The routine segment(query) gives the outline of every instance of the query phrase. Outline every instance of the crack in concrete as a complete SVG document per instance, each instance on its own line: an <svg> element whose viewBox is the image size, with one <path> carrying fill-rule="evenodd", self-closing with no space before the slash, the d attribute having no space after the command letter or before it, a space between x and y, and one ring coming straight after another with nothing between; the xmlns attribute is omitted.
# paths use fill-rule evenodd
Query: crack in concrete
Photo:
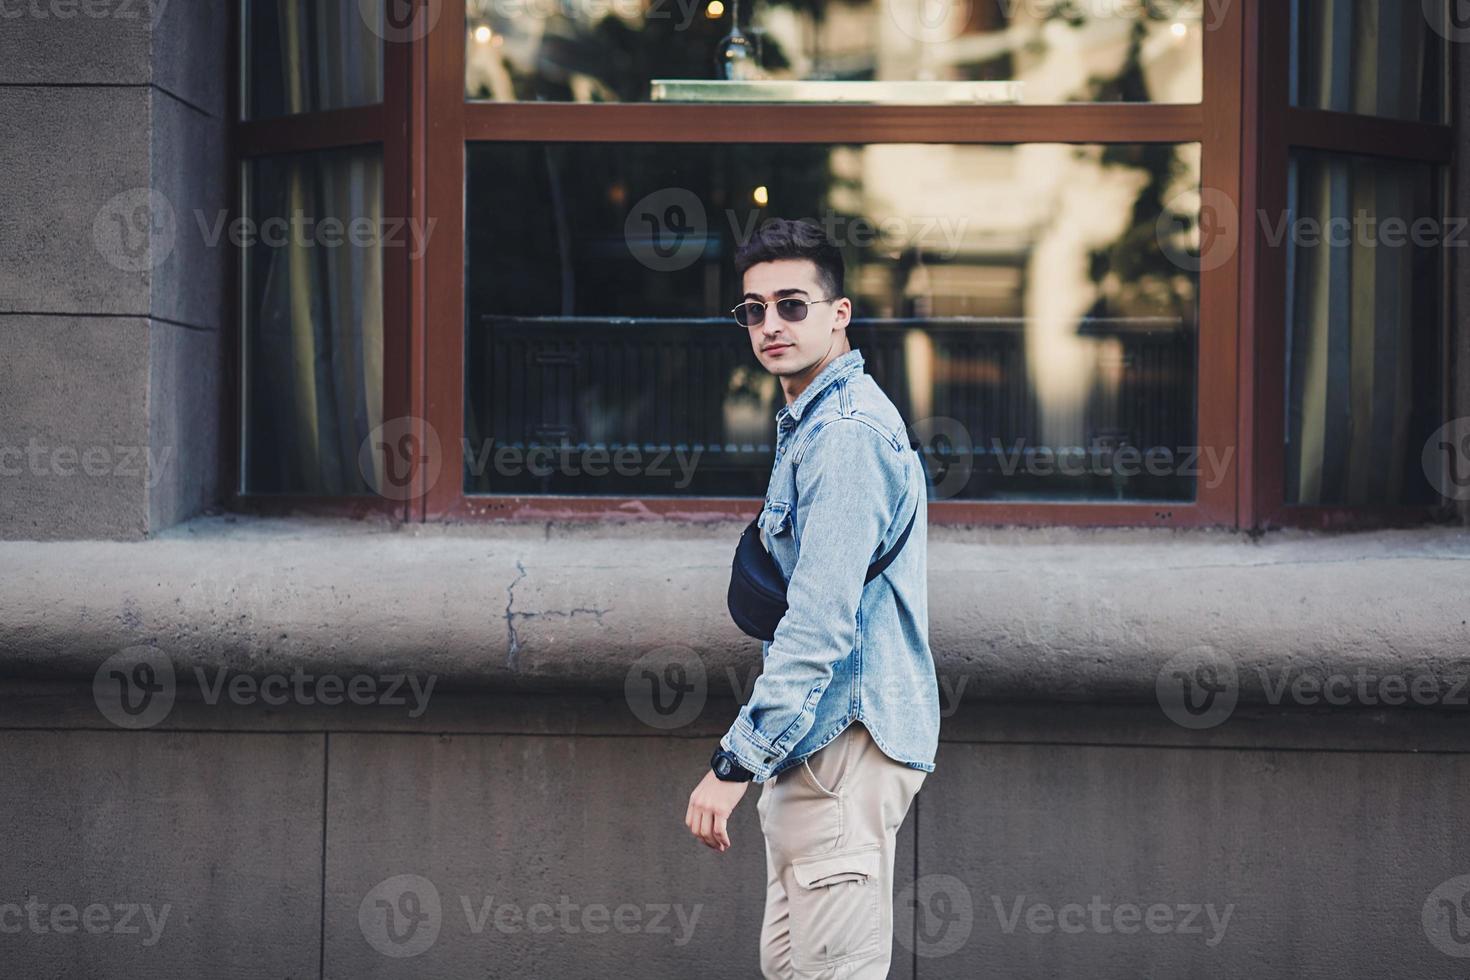
<svg viewBox="0 0 1470 980"><path fill-rule="evenodd" d="M515 586L528 574L521 560L516 560L518 575L507 587L507 600L504 616L506 622L508 643L507 666L512 669L518 669L518 656L521 645L515 623L516 618L529 619L544 617L573 617L579 613L590 614L595 617L599 625L603 625L602 616L614 608L574 607L568 610L524 611L513 610Z"/></svg>
<svg viewBox="0 0 1470 980"><path fill-rule="evenodd" d="M516 564L519 574L507 587L507 600L505 615L508 637L508 645L507 666L516 670L518 666L519 639L514 623L515 614L512 610L514 598L514 588L519 581L526 577L526 571L521 561L517 559Z"/></svg>
<svg viewBox="0 0 1470 980"><path fill-rule="evenodd" d="M513 615L525 618L549 617L554 616L571 617L578 613L589 613L595 616L599 625L603 625L601 618L603 614L611 611L613 607L601 609L586 607L575 607L567 611L557 610L517 612Z"/></svg>

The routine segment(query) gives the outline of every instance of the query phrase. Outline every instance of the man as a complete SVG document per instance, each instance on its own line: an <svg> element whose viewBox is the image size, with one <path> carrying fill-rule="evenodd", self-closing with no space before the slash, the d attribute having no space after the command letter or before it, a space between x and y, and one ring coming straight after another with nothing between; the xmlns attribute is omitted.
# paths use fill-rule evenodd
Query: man
<svg viewBox="0 0 1470 980"><path fill-rule="evenodd" d="M842 254L812 222L770 221L735 256L744 294L735 319L747 328L755 355L781 381L786 403L778 413L775 461L759 522L764 541L787 579L788 610L763 650L764 670L711 760L711 770L690 796L685 823L696 837L721 853L730 848L727 821L751 782L764 784L757 808L766 842L768 887L761 941L762 973L768 980L841 976L855 980L883 980L888 974L893 934L893 867L896 834L925 776L933 770L939 730L938 690L928 638L926 554L928 481L898 410L863 368L863 355L847 341L853 306L845 296ZM866 568L899 540L913 515L909 536L889 567L865 586Z"/></svg>

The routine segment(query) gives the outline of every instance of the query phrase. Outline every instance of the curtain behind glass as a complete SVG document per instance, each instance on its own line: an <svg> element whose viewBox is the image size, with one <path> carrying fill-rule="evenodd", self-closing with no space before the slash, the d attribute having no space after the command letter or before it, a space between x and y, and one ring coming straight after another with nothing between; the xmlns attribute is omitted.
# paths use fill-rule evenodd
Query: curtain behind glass
<svg viewBox="0 0 1470 980"><path fill-rule="evenodd" d="M1293 28L1297 57L1294 66L1293 103L1299 106L1368 115L1436 122L1443 119L1444 38L1432 28L1429 17L1445 0L1296 0Z"/></svg>
<svg viewBox="0 0 1470 980"><path fill-rule="evenodd" d="M368 493L381 484L381 473L371 474L371 485L359 468L359 450L369 433L382 422L383 326L381 221L382 181L381 150L365 148L253 160L247 166L248 217L264 239L245 249L246 319L245 323L244 492L343 495ZM369 219L373 230L368 235L330 234L333 220L346 229L354 219ZM268 221L293 219L302 230L286 232Z"/></svg>
<svg viewBox="0 0 1470 980"><path fill-rule="evenodd" d="M1436 219L1422 237L1439 238L1435 170L1427 165L1404 165L1364 158L1300 152L1293 158L1289 181L1293 238L1289 245L1286 455L1286 498L1289 503L1351 505L1415 503L1430 500L1419 457L1425 438L1436 423L1440 391L1438 340L1442 326L1438 246L1415 245L1407 233L1395 237L1383 223L1390 218L1402 219L1410 230L1416 217Z"/></svg>
<svg viewBox="0 0 1470 980"><path fill-rule="evenodd" d="M244 11L246 47L244 119L258 119L380 103L383 97L382 41L363 11L377 9L356 0L246 0Z"/></svg>

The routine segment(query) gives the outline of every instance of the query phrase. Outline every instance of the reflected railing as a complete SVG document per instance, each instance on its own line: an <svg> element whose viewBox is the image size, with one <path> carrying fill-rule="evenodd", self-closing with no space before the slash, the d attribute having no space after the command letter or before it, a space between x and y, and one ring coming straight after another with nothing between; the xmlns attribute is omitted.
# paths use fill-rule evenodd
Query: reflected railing
<svg viewBox="0 0 1470 980"><path fill-rule="evenodd" d="M563 455L622 449L699 452L700 476L687 491L700 494L761 494L773 457L775 413L783 402L778 383L756 362L747 333L723 317L660 318L491 315L478 317L479 333L468 349L469 396L466 435L472 442L521 450L555 446ZM1034 498L1057 492L1056 480L1016 465L1016 455L1040 447L1044 421L1027 348L1029 320L1019 317L857 318L849 328L849 343L863 351L866 369L894 402L921 443L932 473L953 463L952 455L963 452L972 471L958 497L973 499ZM1080 317L1077 335L1110 345L1109 367L1076 393L1089 445L1186 447L1195 442L1194 325L1178 317ZM1188 477L1143 473L1129 479L1126 492L1140 499L1192 499L1194 485ZM531 489L481 475L468 478L466 492L597 492L591 485L559 474ZM1121 490L1116 479L1069 481L1065 493L1117 499Z"/></svg>

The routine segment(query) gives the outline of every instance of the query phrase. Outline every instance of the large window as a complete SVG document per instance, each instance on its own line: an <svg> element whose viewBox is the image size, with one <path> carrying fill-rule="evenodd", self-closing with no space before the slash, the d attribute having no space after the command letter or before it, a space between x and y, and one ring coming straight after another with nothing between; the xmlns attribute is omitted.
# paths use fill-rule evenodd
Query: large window
<svg viewBox="0 0 1470 980"><path fill-rule="evenodd" d="M1218 15L1201 0L1025 2L995 0L468 0L465 24L466 92L470 98L500 101L632 102L637 101L759 101L772 96L816 100L1056 103L1075 102L1198 102L1201 98L1203 37Z"/></svg>
<svg viewBox="0 0 1470 980"><path fill-rule="evenodd" d="M241 248L241 501L384 510L407 519L744 516L757 504L769 472L780 390L727 312L739 295L732 253L763 219L801 216L825 225L844 250L856 316L849 340L909 421L934 480L938 522L1264 526L1423 518L1438 503L1417 445L1445 419L1443 215L1451 143L1446 90L1448 8L1428 2L1138 0L636 0L403 3L386 0L242 0L241 201L246 218L373 219L383 233L341 250L294 242ZM1419 228L1397 251L1312 239L1311 222L1330 228L1358 213Z"/></svg>
<svg viewBox="0 0 1470 980"><path fill-rule="evenodd" d="M1194 500L1199 471L1195 421L1198 274L1174 262L1170 207L1194 208L1199 198L1198 144L831 144L472 143L467 156L466 492L632 495L762 495L771 468L780 386L755 360L747 332L726 313L741 291L732 267L734 247L770 216L812 219L844 248L856 321L847 335L922 442L943 499ZM621 452L631 465L589 473L588 462Z"/></svg>

